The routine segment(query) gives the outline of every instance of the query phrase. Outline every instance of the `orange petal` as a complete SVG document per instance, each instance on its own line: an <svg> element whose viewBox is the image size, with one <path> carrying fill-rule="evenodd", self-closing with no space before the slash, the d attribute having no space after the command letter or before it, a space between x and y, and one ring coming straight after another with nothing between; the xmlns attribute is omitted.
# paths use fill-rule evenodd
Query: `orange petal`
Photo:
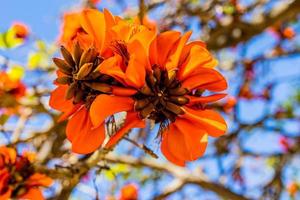
<svg viewBox="0 0 300 200"><path fill-rule="evenodd" d="M64 113L59 117L60 118L56 121L61 122L67 119L75 113L82 105L83 104L78 104L74 105L71 109L70 107L70 110L64 111Z"/></svg>
<svg viewBox="0 0 300 200"><path fill-rule="evenodd" d="M116 55L114 56L104 60L97 68L101 73L106 74L114 78L120 82L125 84L124 80L125 78L125 74L122 70L120 66L121 66L122 58L118 55Z"/></svg>
<svg viewBox="0 0 300 200"><path fill-rule="evenodd" d="M1 158L2 158L4 163L6 164L11 163L15 163L17 155L16 150L12 148L4 146L2 146L1 148L0 146L0 152ZM0 163L1 165L1 161Z"/></svg>
<svg viewBox="0 0 300 200"><path fill-rule="evenodd" d="M202 46L198 45L194 45L191 49L191 50L188 57L184 63L180 66L178 75L180 80L183 80L191 74L198 68L200 67L209 68L214 68L218 63L216 59L214 59L210 52L205 48Z"/></svg>
<svg viewBox="0 0 300 200"><path fill-rule="evenodd" d="M6 187L8 183L10 178L10 174L8 170L9 169L3 168L3 165L2 168L0 171L0 191L3 191ZM9 194L3 194L5 196ZM1 200L1 196L0 194L0 198ZM7 192L9 192L8 190Z"/></svg>
<svg viewBox="0 0 300 200"><path fill-rule="evenodd" d="M91 153L98 149L102 144L105 138L105 126L106 125L102 124L96 128L91 128L93 127L90 119L89 119L86 125L87 127L73 139L72 144L72 151L76 153L82 154L86 154Z"/></svg>
<svg viewBox="0 0 300 200"><path fill-rule="evenodd" d="M135 54L134 54L130 56L130 58L127 69L126 70L126 78L125 80L127 85L131 86L137 89L139 89L145 85L145 79L146 73L145 66L137 60Z"/></svg>
<svg viewBox="0 0 300 200"><path fill-rule="evenodd" d="M11 196L12 190L13 189L9 188L8 189L5 193L1 194L0 195L0 200L8 200L12 198L10 198Z"/></svg>
<svg viewBox="0 0 300 200"><path fill-rule="evenodd" d="M29 186L40 186L49 187L53 182L53 180L49 177L44 174L36 173L35 173L29 177L26 181L26 185Z"/></svg>
<svg viewBox="0 0 300 200"><path fill-rule="evenodd" d="M138 68L142 67L142 68L147 70L151 70L151 66L149 60L149 47L150 43L148 44L143 44L139 41L138 40L134 40L134 41L127 45L127 48L130 55L131 55L130 58L131 60L133 54L135 59L138 63L139 61L139 67L135 67ZM151 40L150 38L149 40ZM137 50L138 48L138 52Z"/></svg>
<svg viewBox="0 0 300 200"><path fill-rule="evenodd" d="M219 100L225 97L228 94L213 94L213 95L197 97L193 96L185 96L189 98L189 102L188 106L191 106L195 104L204 104L214 102Z"/></svg>
<svg viewBox="0 0 300 200"><path fill-rule="evenodd" d="M168 147L167 138L168 137L163 137L161 145L161 151L166 158L168 160L174 164L179 166L184 167L185 165L185 161L183 160L181 160L175 157L170 151Z"/></svg>
<svg viewBox="0 0 300 200"><path fill-rule="evenodd" d="M72 142L75 137L79 134L85 129L88 116L88 112L84 106L80 108L69 120L66 127L66 134L69 141Z"/></svg>
<svg viewBox="0 0 300 200"><path fill-rule="evenodd" d="M61 77L65 76L65 74L59 70L56 70L56 73L57 77Z"/></svg>
<svg viewBox="0 0 300 200"><path fill-rule="evenodd" d="M226 89L227 87L227 83L224 77L218 72L216 70L204 68L198 68L194 73L194 75L192 76L187 77L182 83L182 87L184 87L190 90L192 90L196 88L199 89L208 90L216 92L222 91Z"/></svg>
<svg viewBox="0 0 300 200"><path fill-rule="evenodd" d="M119 112L132 110L133 108L134 100L131 98L125 97L113 96L105 95L103 94L96 97L96 98L93 102L90 109L90 114L93 125L96 127L103 123L107 117Z"/></svg>
<svg viewBox="0 0 300 200"><path fill-rule="evenodd" d="M194 41L189 43L183 47L179 61L178 66L181 66L186 60L190 54L191 50L191 48L193 48L195 46L203 46L201 47L206 48L206 44L204 42L200 41Z"/></svg>
<svg viewBox="0 0 300 200"><path fill-rule="evenodd" d="M75 113L69 121L66 128L67 137L70 141L72 144L72 151L76 153L86 154L94 151L101 146L105 138L105 128L103 124L99 125L97 128L93 128L93 125L90 118L89 113L84 106L79 111Z"/></svg>
<svg viewBox="0 0 300 200"><path fill-rule="evenodd" d="M106 36L105 41L106 39L105 43L105 47L102 52L102 56L108 52L106 51L110 51L110 48L109 47L112 40L114 39L112 35L111 36L111 31L110 31L112 27L116 25L117 21L116 23L115 17L111 14L109 10L105 9L104 9L103 13L104 15L106 27Z"/></svg>
<svg viewBox="0 0 300 200"><path fill-rule="evenodd" d="M173 46L180 37L180 33L176 31L168 31L158 35L155 40L154 39L150 46L150 53L149 51L150 63L151 65L158 64L159 66L164 68L168 57L169 53Z"/></svg>
<svg viewBox="0 0 300 200"><path fill-rule="evenodd" d="M62 112L68 111L72 109L73 107L73 105L72 100L66 100L65 97L66 92L68 88L68 86L60 85L62 86L58 86L55 90L53 90L50 95L49 105L53 108Z"/></svg>
<svg viewBox="0 0 300 200"><path fill-rule="evenodd" d="M166 64L167 71L172 69L177 68L179 63L182 51L183 50L186 43L190 37L192 33L192 31L189 31L183 35L174 47L171 53L170 54L168 61Z"/></svg>
<svg viewBox="0 0 300 200"><path fill-rule="evenodd" d="M125 134L127 134L130 129L135 128L144 128L145 126L145 122L138 117L137 113L133 112L128 112L126 118L124 125L110 138L108 142L105 146L106 148L110 148L114 146Z"/></svg>
<svg viewBox="0 0 300 200"><path fill-rule="evenodd" d="M119 20L115 19L118 21L116 25L111 28L111 33L114 40L118 40L128 42L133 33L134 27L130 25L130 24L123 20Z"/></svg>
<svg viewBox="0 0 300 200"><path fill-rule="evenodd" d="M187 161L192 161L197 159L202 156L205 152L207 144L207 134L205 130L203 129L195 128L195 124L185 119L176 119L176 121L174 125L177 127L179 132L183 135L185 146L186 146L186 150L188 153L187 155L183 155L186 157Z"/></svg>
<svg viewBox="0 0 300 200"><path fill-rule="evenodd" d="M73 40L76 35L78 31L81 27L79 18L79 13L65 13L63 17L63 24L61 29L61 33L59 37L59 43L60 43L67 46L68 50L71 50L72 45L68 45Z"/></svg>
<svg viewBox="0 0 300 200"><path fill-rule="evenodd" d="M163 133L163 141L168 144L163 148L167 148L169 153L173 154L173 157L185 162L192 161L197 159L204 154L206 148L207 142L207 134L204 129L195 128L195 125L187 120L178 118L174 124L170 126L170 128Z"/></svg>
<svg viewBox="0 0 300 200"><path fill-rule="evenodd" d="M84 10L83 10L80 16L80 22L85 31L89 34L93 36L96 44L95 44L98 50L99 49L101 53L103 47L105 43L105 38L106 28L105 19L103 13L99 12L98 10L92 9L86 9Z"/></svg>
<svg viewBox="0 0 300 200"><path fill-rule="evenodd" d="M43 196L42 191L41 193L40 189L36 188L30 188L26 193L18 197L18 199L22 199L35 200L44 200L45 198Z"/></svg>
<svg viewBox="0 0 300 200"><path fill-rule="evenodd" d="M114 26L116 23L114 16L111 14L109 10L105 9L103 11L104 16L107 29L108 29Z"/></svg>
<svg viewBox="0 0 300 200"><path fill-rule="evenodd" d="M138 16L134 18L134 24L141 25L142 25L148 28L148 29L156 32L157 28L156 22L152 20L146 15L145 14L142 20L142 23L139 17Z"/></svg>
<svg viewBox="0 0 300 200"><path fill-rule="evenodd" d="M135 89L124 87L112 86L112 93L117 96L131 96L137 93L137 90Z"/></svg>
<svg viewBox="0 0 300 200"><path fill-rule="evenodd" d="M194 123L196 124L194 125L201 127L206 130L206 131L210 136L214 137L218 137L224 134L227 130L227 125L225 121L222 116L218 113L214 111L206 109L204 110L195 110L185 107L184 106L185 112L185 113L182 117L187 119Z"/></svg>
<svg viewBox="0 0 300 200"><path fill-rule="evenodd" d="M89 48L93 45L94 41L94 39L91 35L85 34L87 33L78 32L76 35L76 41L78 41L78 44L79 42L81 48L85 50ZM71 43L74 44L74 42Z"/></svg>
<svg viewBox="0 0 300 200"><path fill-rule="evenodd" d="M150 31L147 29L145 29L137 33L132 36L128 43L128 50L130 54L133 53L140 55L140 53L145 53L141 56L138 57L142 59L148 62L145 64L149 64L150 65L148 57L149 55L149 49L152 42L155 38L156 35L154 31ZM137 46L136 43L140 44L140 46ZM136 50L139 49L139 51Z"/></svg>

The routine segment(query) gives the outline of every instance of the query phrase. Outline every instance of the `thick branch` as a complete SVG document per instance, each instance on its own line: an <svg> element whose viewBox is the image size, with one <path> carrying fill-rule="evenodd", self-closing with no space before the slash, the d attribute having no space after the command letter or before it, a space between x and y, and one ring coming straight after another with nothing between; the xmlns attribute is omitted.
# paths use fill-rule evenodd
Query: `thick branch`
<svg viewBox="0 0 300 200"><path fill-rule="evenodd" d="M194 184L199 186L206 190L210 190L216 193L226 199L237 200L247 200L247 198L241 195L235 193L231 191L223 186L219 184L210 182L203 173L198 173L200 172L195 173L188 170L184 168L178 167L172 164L168 163L158 162L153 159L144 158L142 159L137 159L131 156L124 156L126 155L119 156L110 154L105 157L107 161L115 163L122 163L138 167L148 167L157 170L169 173L185 184Z"/></svg>
<svg viewBox="0 0 300 200"><path fill-rule="evenodd" d="M227 47L233 46L241 42L246 41L259 34L263 32L267 28L276 24L279 22L294 18L300 13L300 0L295 0L291 3L286 5L280 4L280 11L276 5L270 12L266 14L261 22L252 22L252 23L240 21L233 20L229 25L223 26L220 25L210 33L209 39L207 43L208 48L214 50L221 49ZM241 34L237 36L233 33L238 30Z"/></svg>

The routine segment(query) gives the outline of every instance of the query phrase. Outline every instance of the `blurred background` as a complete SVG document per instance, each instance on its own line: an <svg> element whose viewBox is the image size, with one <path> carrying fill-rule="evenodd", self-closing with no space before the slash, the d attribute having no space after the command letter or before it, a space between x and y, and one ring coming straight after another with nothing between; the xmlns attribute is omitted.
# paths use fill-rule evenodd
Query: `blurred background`
<svg viewBox="0 0 300 200"><path fill-rule="evenodd" d="M18 83L9 86L0 74L0 145L8 145L16 147L19 152L34 151L37 155L37 165L50 169L49 174L56 179L52 187L44 190L45 196L50 199L121 199L124 192L132 190L138 194L139 199L195 199L199 200L232 199L300 199L300 145L300 20L300 0L127 0L63 0L40 1L36 0L19 1L15 0L2 0L0 10L0 73L7 73L9 77ZM156 24L160 32L171 29L183 32L193 30L192 40L204 40L208 48L219 61L218 70L225 75L229 83L228 96L223 100L211 106L220 111L229 125L227 134L217 139L209 138L208 149L203 157L184 168L176 167L166 161L159 151L159 140L155 139L157 127L152 130L133 130L129 137L155 152L160 158L155 159L128 141L122 141L112 153L97 162L89 162L90 157L76 155L70 152L70 145L65 138L65 123L57 123L58 114L48 106L49 92L54 88L53 81L55 77L54 68L51 58L58 55L58 40L61 30L63 16L67 13L80 10L85 7L92 7L101 10L106 7L114 14L130 20L142 13ZM82 167L82 163L87 163L83 170L75 170Z"/></svg>

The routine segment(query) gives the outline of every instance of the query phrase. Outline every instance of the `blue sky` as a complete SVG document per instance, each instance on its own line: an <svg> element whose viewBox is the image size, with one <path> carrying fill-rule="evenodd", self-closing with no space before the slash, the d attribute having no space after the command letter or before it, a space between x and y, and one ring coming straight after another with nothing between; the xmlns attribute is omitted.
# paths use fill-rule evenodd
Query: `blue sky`
<svg viewBox="0 0 300 200"><path fill-rule="evenodd" d="M49 41L53 41L57 36L59 29L59 20L62 12L78 3L78 0L52 0L48 1L40 0L25 0L27 1L19 0L6 0L1 2L0 13L0 30L3 31L9 27L12 22L17 21L23 22L29 25L33 33L35 33L37 37Z"/></svg>

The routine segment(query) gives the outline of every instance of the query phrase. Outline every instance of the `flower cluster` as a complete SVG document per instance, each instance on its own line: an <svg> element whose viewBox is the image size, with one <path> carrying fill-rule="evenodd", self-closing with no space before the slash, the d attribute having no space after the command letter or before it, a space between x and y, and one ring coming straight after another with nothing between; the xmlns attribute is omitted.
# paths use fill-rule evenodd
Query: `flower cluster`
<svg viewBox="0 0 300 200"><path fill-rule="evenodd" d="M18 100L25 95L26 88L19 78L15 78L8 73L4 71L0 71L0 108L11 108L16 106L17 100Z"/></svg>
<svg viewBox="0 0 300 200"><path fill-rule="evenodd" d="M49 187L52 183L52 179L43 174L36 173L32 165L34 159L33 155L29 153L22 155L17 155L15 149L7 147L2 146L0 149L0 199L8 199L13 198L43 200L43 196L39 188L40 186Z"/></svg>
<svg viewBox="0 0 300 200"><path fill-rule="evenodd" d="M204 43L199 41L188 42L192 32L188 32L183 35L176 31L169 31L157 34L156 27L139 24L139 20L131 23L113 15L108 11L101 12L91 9L86 9L80 12L65 14L62 34L60 38L62 58L53 58L54 62L58 68L55 83L57 87L51 94L50 103L51 107L64 113L59 120L69 120L66 129L67 138L72 144L72 150L77 153L85 154L93 152L100 147L111 148L132 128L144 128L146 120L151 120L159 125L159 135L161 139L161 150L167 159L175 164L182 166L187 162L195 160L204 154L207 144L208 136L217 137L224 134L227 128L225 121L218 113L205 107L206 104L214 102L224 97L223 93L211 94L215 92L221 92L227 88L227 83L223 76L214 69L217 62L206 48ZM108 142L103 144L107 135L105 125L110 117L119 112L126 112L126 118L122 126L109 135Z"/></svg>

